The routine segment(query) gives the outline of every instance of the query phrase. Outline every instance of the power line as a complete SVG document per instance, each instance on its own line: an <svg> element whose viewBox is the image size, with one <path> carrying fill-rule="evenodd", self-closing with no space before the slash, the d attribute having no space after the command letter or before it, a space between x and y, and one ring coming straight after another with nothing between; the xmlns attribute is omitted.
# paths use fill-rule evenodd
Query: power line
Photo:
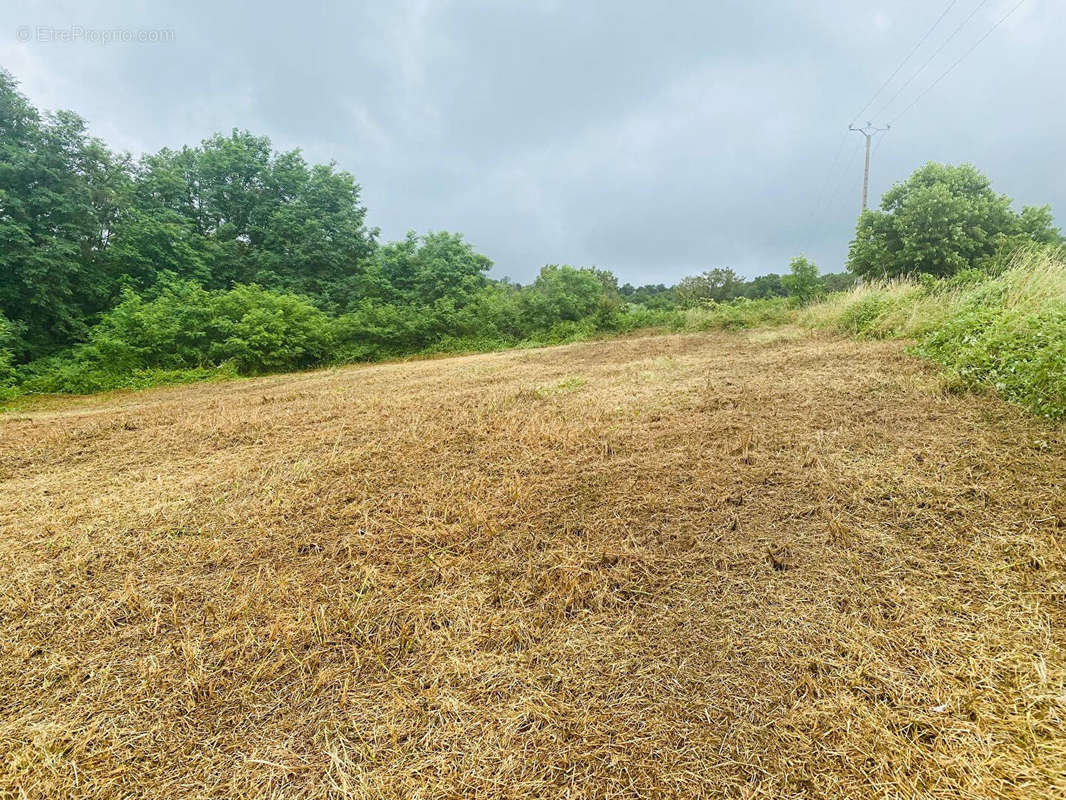
<svg viewBox="0 0 1066 800"><path fill-rule="evenodd" d="M1024 4L1027 0L1020 0L961 56L954 62L931 84L924 90L918 94L912 102L893 118L893 123L901 117L912 108L927 94L934 88L966 58L986 39Z"/></svg>
<svg viewBox="0 0 1066 800"><path fill-rule="evenodd" d="M836 176L840 173L837 169L838 163L845 144L847 140L847 131L845 131L841 137L833 158L828 169L824 172L816 202L811 207L809 220L808 224L813 223L814 219L826 206L826 202L831 183L835 182Z"/></svg>
<svg viewBox="0 0 1066 800"><path fill-rule="evenodd" d="M873 104L880 95L929 37L959 0L951 0L932 25L877 90L867 103L853 119L853 123L859 119Z"/></svg>
<svg viewBox="0 0 1066 800"><path fill-rule="evenodd" d="M874 116L879 118L885 112L902 93L929 65L946 47L989 0L981 0L978 4L933 53L898 89L894 95L881 108Z"/></svg>
<svg viewBox="0 0 1066 800"><path fill-rule="evenodd" d="M875 155L879 148L881 143L888 137L878 137L876 142L873 146L872 154L870 155Z"/></svg>
<svg viewBox="0 0 1066 800"><path fill-rule="evenodd" d="M828 201L826 207L827 211L831 213L837 208L841 190L847 181L837 180L833 183L833 192ZM853 166L857 162L857 157L862 150L862 147L856 138L853 147L846 161L844 173L850 172Z"/></svg>

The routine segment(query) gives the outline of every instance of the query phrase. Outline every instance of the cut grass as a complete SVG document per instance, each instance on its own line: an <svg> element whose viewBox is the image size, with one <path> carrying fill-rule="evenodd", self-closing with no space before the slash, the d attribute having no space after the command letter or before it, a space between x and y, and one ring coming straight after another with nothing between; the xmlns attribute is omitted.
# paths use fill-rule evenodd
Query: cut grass
<svg viewBox="0 0 1066 800"><path fill-rule="evenodd" d="M1066 570L1061 541L1066 525L1065 435L988 396L958 395L893 342L818 338L794 333L776 338L720 334L660 336L151 390L0 418L0 797L737 797L1053 797L1066 792Z"/></svg>

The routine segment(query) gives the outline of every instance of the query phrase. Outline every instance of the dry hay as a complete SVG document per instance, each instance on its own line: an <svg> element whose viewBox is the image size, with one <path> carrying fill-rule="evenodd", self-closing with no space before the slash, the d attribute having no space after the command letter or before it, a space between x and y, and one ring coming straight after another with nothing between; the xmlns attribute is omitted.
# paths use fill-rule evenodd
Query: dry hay
<svg viewBox="0 0 1066 800"><path fill-rule="evenodd" d="M772 798L1047 797L1066 794L1065 436L988 397L958 396L893 344L690 334L313 373L76 401L0 417L0 797L701 797Z"/></svg>

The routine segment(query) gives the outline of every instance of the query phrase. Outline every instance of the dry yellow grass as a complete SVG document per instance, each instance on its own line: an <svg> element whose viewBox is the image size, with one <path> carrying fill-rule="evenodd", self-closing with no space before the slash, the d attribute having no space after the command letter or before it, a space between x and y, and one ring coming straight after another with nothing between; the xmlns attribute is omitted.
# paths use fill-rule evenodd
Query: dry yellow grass
<svg viewBox="0 0 1066 800"><path fill-rule="evenodd" d="M0 796L14 798L211 797L442 797L1043 798L1066 794L1065 436L990 397L955 396L896 344L722 334L663 336L322 372L75 401L0 416Z"/></svg>

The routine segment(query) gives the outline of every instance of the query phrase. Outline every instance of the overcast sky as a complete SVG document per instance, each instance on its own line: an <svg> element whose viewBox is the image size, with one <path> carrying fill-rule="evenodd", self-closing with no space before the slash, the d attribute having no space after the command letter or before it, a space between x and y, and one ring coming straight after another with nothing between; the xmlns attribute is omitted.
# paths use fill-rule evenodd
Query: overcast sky
<svg viewBox="0 0 1066 800"><path fill-rule="evenodd" d="M947 6L950 0L805 0L648 2L561 0L378 0L374 2L50 2L6 2L0 9L0 61L38 108L73 108L109 145L135 153L197 143L213 132L244 128L270 137L277 149L301 148L310 161L335 161L361 183L370 221L390 240L410 229L458 231L495 262L494 274L527 282L545 262L613 269L622 281L664 283L716 266L728 266L747 276L786 269L789 257L806 252L826 271L841 270L859 206L862 174L861 137L845 129ZM1015 0L956 0L938 27L861 119L895 123L873 154L871 200L926 161L973 162L1020 205L1051 203L1060 224L1066 221L1066 112L1061 85L1066 71L1066 2L1027 0L917 105L898 115L1016 4ZM112 28L166 42L90 42ZM904 84L965 21L952 40L908 86ZM80 41L41 41L60 37L41 28L72 32Z"/></svg>

